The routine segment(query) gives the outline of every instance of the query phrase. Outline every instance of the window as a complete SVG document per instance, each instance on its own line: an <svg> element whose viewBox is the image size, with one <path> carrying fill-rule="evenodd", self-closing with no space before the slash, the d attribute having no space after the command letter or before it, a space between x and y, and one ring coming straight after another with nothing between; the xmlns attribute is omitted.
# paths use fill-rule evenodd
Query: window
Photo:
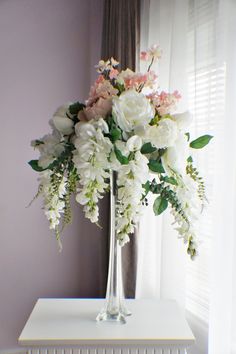
<svg viewBox="0 0 236 354"><path fill-rule="evenodd" d="M216 26L217 18L216 14L218 5L218 1L201 0L197 1L189 0L189 7L188 46L188 80L189 108L194 117L194 126L191 133L192 137L202 135L207 133L216 137L222 123L222 117L224 109L225 95L225 77L226 69L224 63L218 63L216 57ZM200 247L201 257L194 262L189 263L187 272L186 309L203 322L208 323L209 309L209 297L210 277L209 270L211 242L213 229L212 225L213 221L213 217L212 202L207 207L207 212L202 215L199 227L199 233L203 241ZM202 153L198 154L197 165L201 172L207 171L206 187L207 197L211 202L212 192L212 184L209 182L214 180L214 175L217 171L216 156L214 149L214 142L207 147L207 153Z"/></svg>

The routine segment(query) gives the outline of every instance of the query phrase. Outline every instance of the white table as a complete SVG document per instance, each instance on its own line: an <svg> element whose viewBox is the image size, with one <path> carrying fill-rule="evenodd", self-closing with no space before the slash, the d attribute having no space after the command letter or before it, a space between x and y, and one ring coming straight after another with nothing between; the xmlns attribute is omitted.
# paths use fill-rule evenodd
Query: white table
<svg viewBox="0 0 236 354"><path fill-rule="evenodd" d="M28 348L28 354L160 354L181 354L186 353L186 349L194 343L194 337L184 317L181 313L175 301L133 300L127 300L128 305L133 315L127 318L127 324L121 324L110 322L96 322L95 318L103 304L104 300L100 299L39 299L34 308L19 338L19 344Z"/></svg>

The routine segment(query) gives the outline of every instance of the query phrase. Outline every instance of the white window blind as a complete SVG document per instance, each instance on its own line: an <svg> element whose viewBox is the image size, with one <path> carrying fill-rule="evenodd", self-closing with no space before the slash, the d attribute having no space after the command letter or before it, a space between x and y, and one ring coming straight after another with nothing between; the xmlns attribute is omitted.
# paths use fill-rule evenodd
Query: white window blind
<svg viewBox="0 0 236 354"><path fill-rule="evenodd" d="M226 69L224 63L219 63L217 59L217 49L216 36L218 5L218 0L189 0L188 50L188 82L189 108L194 117L194 124L191 133L192 139L201 135L208 134L213 135L217 140L217 132L221 127L225 101L225 75ZM202 242L199 248L200 256L193 262L189 263L187 271L186 304L187 310L205 323L208 324L209 308L209 298L210 276L209 271L211 242L213 237L212 231L213 215L213 211L211 207L212 187L211 182L214 178L214 174L217 173L216 155L213 141L209 146L197 154L195 161L206 182L206 192L209 203L207 207L207 212L202 215L199 227L199 232Z"/></svg>

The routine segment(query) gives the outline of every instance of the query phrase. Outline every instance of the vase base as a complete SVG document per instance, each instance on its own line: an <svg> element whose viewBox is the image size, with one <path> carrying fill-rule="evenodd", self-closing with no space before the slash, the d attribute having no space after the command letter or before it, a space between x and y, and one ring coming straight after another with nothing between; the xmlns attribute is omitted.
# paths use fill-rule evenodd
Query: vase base
<svg viewBox="0 0 236 354"><path fill-rule="evenodd" d="M114 313L110 313L105 310L103 312L103 310L97 315L96 320L96 321L101 322L115 322L123 324L127 323L126 322L125 315L123 313L119 312Z"/></svg>
<svg viewBox="0 0 236 354"><path fill-rule="evenodd" d="M132 314L132 312L127 308L123 305L122 308L121 313L122 311L122 313L125 317L133 315Z"/></svg>

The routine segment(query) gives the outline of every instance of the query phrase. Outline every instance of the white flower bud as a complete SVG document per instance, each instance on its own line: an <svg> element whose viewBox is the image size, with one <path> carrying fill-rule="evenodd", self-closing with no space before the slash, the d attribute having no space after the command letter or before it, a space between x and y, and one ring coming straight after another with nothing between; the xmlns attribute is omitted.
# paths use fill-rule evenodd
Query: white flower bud
<svg viewBox="0 0 236 354"><path fill-rule="evenodd" d="M186 131L186 127L187 129L190 125L192 121L192 116L189 111L187 111L182 113L176 114L175 113L172 117L176 122L179 129L185 131Z"/></svg>
<svg viewBox="0 0 236 354"><path fill-rule="evenodd" d="M66 117L58 116L53 116L53 122L56 129L62 133L62 134L67 135L71 134L73 132L73 128L74 124L72 120Z"/></svg>
<svg viewBox="0 0 236 354"><path fill-rule="evenodd" d="M141 149L142 144L142 140L139 136L135 135L128 139L127 143L127 147L130 152L136 151Z"/></svg>

